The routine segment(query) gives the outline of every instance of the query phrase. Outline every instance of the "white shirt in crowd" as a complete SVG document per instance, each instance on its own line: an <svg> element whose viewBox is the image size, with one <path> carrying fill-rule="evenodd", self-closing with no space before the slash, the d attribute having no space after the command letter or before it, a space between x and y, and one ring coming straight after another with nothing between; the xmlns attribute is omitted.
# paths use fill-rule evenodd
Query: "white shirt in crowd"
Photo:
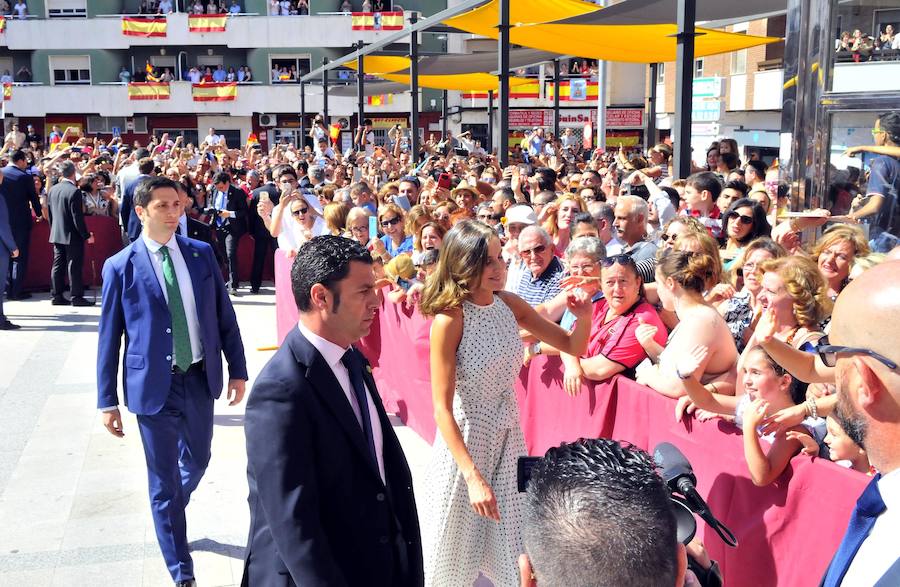
<svg viewBox="0 0 900 587"><path fill-rule="evenodd" d="M871 531L858 550L841 583L846 586L865 585L875 585L900 556L900 543L897 539L897 530L900 526L900 468L882 477L878 482L879 491L887 509L877 518Z"/></svg>
<svg viewBox="0 0 900 587"><path fill-rule="evenodd" d="M607 257L616 255L621 253L625 247L624 243L623 243L614 236L605 245Z"/></svg>
<svg viewBox="0 0 900 587"><path fill-rule="evenodd" d="M302 322L298 322L298 328L300 332L321 355L330 368L341 386L343 392L353 411L358 423L362 426L361 412L354 393L352 389L348 370L344 365L341 360L348 349L339 346L317 335L304 326ZM367 394L367 408L372 428L377 462L382 481L385 481L385 477L383 453L383 433L380 420L371 397L373 391L366 386Z"/></svg>
<svg viewBox="0 0 900 587"><path fill-rule="evenodd" d="M167 247L173 264L186 318L192 353L192 364L203 359L203 349L199 331L200 326L190 273L182 255L174 234L166 244L157 243L144 232L141 236L150 254L150 260L166 302L168 305L168 295L162 267L162 255L159 251L163 246ZM175 364L176 358L173 350L172 363Z"/></svg>
<svg viewBox="0 0 900 587"><path fill-rule="evenodd" d="M209 134L204 139L204 143L210 146L216 146L220 144L222 140L221 135Z"/></svg>

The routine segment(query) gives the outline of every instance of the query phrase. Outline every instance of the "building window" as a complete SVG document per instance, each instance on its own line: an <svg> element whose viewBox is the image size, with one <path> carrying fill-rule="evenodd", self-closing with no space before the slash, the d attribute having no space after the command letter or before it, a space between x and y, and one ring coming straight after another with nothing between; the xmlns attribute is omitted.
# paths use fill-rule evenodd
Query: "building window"
<svg viewBox="0 0 900 587"><path fill-rule="evenodd" d="M656 85L660 85L665 83L665 79L666 63L657 63L657 70Z"/></svg>
<svg viewBox="0 0 900 587"><path fill-rule="evenodd" d="M270 72L269 76L272 83L299 83L299 77L308 73L311 71L311 57L307 54L302 55L270 55Z"/></svg>
<svg viewBox="0 0 900 587"><path fill-rule="evenodd" d="M91 82L90 67L90 57L86 55L85 56L55 55L49 57L49 63L53 85L89 85Z"/></svg>
<svg viewBox="0 0 900 587"><path fill-rule="evenodd" d="M704 59L700 58L695 60L694 65L694 78L698 78L703 77L704 69Z"/></svg>
<svg viewBox="0 0 900 587"><path fill-rule="evenodd" d="M47 14L48 18L87 18L86 7L86 0L47 0L46 3ZM14 4L10 1L10 5Z"/></svg>
<svg viewBox="0 0 900 587"><path fill-rule="evenodd" d="M738 51L731 52L731 60L730 71L732 75L741 75L746 74L747 66L747 50L742 50Z"/></svg>

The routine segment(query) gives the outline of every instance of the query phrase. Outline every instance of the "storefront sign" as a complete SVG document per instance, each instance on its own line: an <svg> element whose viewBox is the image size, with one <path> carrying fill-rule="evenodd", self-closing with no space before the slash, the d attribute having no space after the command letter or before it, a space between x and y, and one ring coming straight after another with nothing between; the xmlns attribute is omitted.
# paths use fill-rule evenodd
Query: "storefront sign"
<svg viewBox="0 0 900 587"><path fill-rule="evenodd" d="M643 128L643 118L644 110L641 108L607 108L606 113L607 128ZM596 110L594 110L594 117L596 120Z"/></svg>
<svg viewBox="0 0 900 587"><path fill-rule="evenodd" d="M407 117L371 117L373 129L388 129L399 124L402 128L406 128L408 125Z"/></svg>
<svg viewBox="0 0 900 587"><path fill-rule="evenodd" d="M541 110L510 110L508 116L509 127L526 127L545 126L545 111Z"/></svg>
<svg viewBox="0 0 900 587"><path fill-rule="evenodd" d="M529 128L537 126L553 129L553 109L544 110L511 110L509 116L509 124L511 128ZM606 112L607 128L643 128L643 110L639 108L607 108ZM560 127L565 128L582 129L586 124L597 125L597 109L566 109L560 111Z"/></svg>

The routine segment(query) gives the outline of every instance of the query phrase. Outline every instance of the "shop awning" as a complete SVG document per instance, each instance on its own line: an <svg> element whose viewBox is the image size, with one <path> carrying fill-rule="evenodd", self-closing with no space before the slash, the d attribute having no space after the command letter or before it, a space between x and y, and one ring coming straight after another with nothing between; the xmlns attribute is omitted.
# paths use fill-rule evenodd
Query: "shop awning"
<svg viewBox="0 0 900 587"><path fill-rule="evenodd" d="M424 57L419 60L419 75L452 75L476 73L496 73L498 64L497 50L467 54L452 54ZM402 56L374 56L364 56L364 67L367 74L376 76L388 73L409 74L410 59ZM525 48L527 49L511 49L510 54L510 69L512 70L537 64L559 57L559 53ZM356 62L351 60L343 65L356 70Z"/></svg>
<svg viewBox="0 0 900 587"><path fill-rule="evenodd" d="M471 73L467 74L445 75L418 75L419 87L433 89L463 91L481 91L496 90L499 84L497 76L485 73ZM401 74L385 74L380 76L386 80L404 84L408 89L410 82L410 76ZM511 87L532 83L534 81L527 78L509 77L509 83Z"/></svg>
<svg viewBox="0 0 900 587"><path fill-rule="evenodd" d="M675 61L676 56L676 39L677 27L673 20L667 23L623 25L593 24L559 24L555 21L604 12L609 9L597 10L596 5L574 0L517 0L511 3L510 21L512 25L510 32L510 42L525 47L547 51L563 51L567 54L588 58L612 61L647 63ZM739 50L781 40L775 37L764 37L732 33L698 27L695 42L695 57L701 57ZM474 34L496 39L498 35L496 27L498 10L495 0L485 5L445 21L446 25ZM705 18L698 10L698 19Z"/></svg>

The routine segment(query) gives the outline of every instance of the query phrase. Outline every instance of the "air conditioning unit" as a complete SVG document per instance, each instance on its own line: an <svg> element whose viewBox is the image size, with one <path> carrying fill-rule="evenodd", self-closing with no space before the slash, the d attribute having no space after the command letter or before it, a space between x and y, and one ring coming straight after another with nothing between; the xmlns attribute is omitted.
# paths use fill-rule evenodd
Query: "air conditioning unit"
<svg viewBox="0 0 900 587"><path fill-rule="evenodd" d="M277 124L277 119L276 115L268 114L259 114L259 125L262 127L275 127Z"/></svg>
<svg viewBox="0 0 900 587"><path fill-rule="evenodd" d="M350 119L346 117L341 117L337 119L337 123L340 127L342 130L346 130L350 129Z"/></svg>

